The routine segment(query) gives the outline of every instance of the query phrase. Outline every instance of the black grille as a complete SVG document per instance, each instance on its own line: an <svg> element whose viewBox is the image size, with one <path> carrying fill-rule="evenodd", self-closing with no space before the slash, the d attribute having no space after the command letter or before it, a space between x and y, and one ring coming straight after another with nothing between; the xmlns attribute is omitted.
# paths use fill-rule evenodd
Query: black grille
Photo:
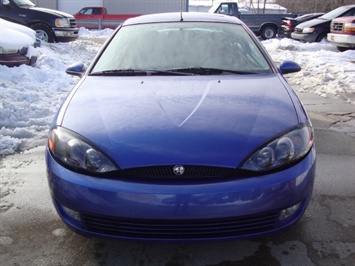
<svg viewBox="0 0 355 266"><path fill-rule="evenodd" d="M342 32L343 30L344 24L342 23L332 23L331 26L331 30L334 32Z"/></svg>
<svg viewBox="0 0 355 266"><path fill-rule="evenodd" d="M175 177L179 176L179 178L188 177L210 177L227 176L236 173L236 169L230 168L217 167L201 166L184 166L184 173L180 175L176 175L174 172L174 164L169 166L163 166L145 167L124 169L119 173L122 175L140 177Z"/></svg>
<svg viewBox="0 0 355 266"><path fill-rule="evenodd" d="M81 215L83 221L87 229L93 232L110 236L147 239L200 239L242 236L252 234L267 232L274 229L277 223L279 212L264 215L247 217L236 217L224 219L212 219L207 221L195 220L129 220L110 217L100 217L89 215Z"/></svg>
<svg viewBox="0 0 355 266"><path fill-rule="evenodd" d="M302 29L300 28L295 28L294 32L298 33L302 33Z"/></svg>
<svg viewBox="0 0 355 266"><path fill-rule="evenodd" d="M70 26L71 28L75 28L77 25L76 20L74 19L70 19Z"/></svg>

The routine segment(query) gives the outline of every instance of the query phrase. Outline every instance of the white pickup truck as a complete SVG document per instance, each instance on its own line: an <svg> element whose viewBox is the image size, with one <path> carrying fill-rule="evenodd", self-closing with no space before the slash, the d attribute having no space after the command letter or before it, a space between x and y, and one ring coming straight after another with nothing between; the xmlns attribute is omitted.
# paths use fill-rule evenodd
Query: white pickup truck
<svg viewBox="0 0 355 266"><path fill-rule="evenodd" d="M330 32L327 36L327 40L337 47L339 51L344 51L350 49L355 49L355 16L350 16L348 17L340 17L332 20L330 28Z"/></svg>

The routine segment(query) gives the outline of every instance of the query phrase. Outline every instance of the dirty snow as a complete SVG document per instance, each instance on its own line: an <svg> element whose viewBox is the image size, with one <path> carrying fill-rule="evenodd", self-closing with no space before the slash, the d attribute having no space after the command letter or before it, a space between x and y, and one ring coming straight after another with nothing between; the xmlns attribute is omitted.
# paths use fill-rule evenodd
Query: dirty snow
<svg viewBox="0 0 355 266"><path fill-rule="evenodd" d="M79 34L79 40L68 43L44 44L36 49L38 54L38 60L34 67L23 65L19 67L11 68L0 65L0 155L7 155L45 144L50 124L56 112L72 88L79 79L65 74L65 69L70 65L76 62L83 62L88 65L112 30L92 31L81 28ZM298 92L309 92L326 97L334 96L342 98L346 101L355 104L355 50L339 53L335 47L328 43L303 44L289 39L274 39L262 42L271 55L275 62L279 63L283 60L292 60L298 62L302 67L303 71L285 76Z"/></svg>

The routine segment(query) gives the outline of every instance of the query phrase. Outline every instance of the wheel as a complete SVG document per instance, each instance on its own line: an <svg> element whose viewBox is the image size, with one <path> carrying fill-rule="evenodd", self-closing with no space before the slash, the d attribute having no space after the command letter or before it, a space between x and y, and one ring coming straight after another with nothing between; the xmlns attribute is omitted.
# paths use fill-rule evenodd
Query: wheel
<svg viewBox="0 0 355 266"><path fill-rule="evenodd" d="M275 38L277 33L277 31L274 27L270 26L267 26L263 28L261 32L261 36L263 40L272 39L270 38Z"/></svg>
<svg viewBox="0 0 355 266"><path fill-rule="evenodd" d="M36 31L36 37L42 41L43 41L47 42L52 43L55 41L55 37L53 32L52 29L44 24L35 24L31 26L32 29Z"/></svg>
<svg viewBox="0 0 355 266"><path fill-rule="evenodd" d="M327 40L327 33L323 33L321 34L316 38L316 42L328 41Z"/></svg>
<svg viewBox="0 0 355 266"><path fill-rule="evenodd" d="M343 52L348 50L351 48L345 47L343 47L337 46L338 51Z"/></svg>

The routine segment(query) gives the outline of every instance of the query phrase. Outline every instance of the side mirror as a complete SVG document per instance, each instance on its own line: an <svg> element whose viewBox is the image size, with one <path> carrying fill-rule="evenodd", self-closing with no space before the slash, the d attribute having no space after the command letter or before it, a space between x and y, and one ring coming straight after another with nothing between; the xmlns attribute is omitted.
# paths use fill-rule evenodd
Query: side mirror
<svg viewBox="0 0 355 266"><path fill-rule="evenodd" d="M292 61L290 61L286 60L288 61L283 61L280 66L279 71L280 69L281 74L285 74L299 72L301 69L300 65Z"/></svg>
<svg viewBox="0 0 355 266"><path fill-rule="evenodd" d="M2 0L1 3L2 5L6 6L10 5L10 4L9 0Z"/></svg>
<svg viewBox="0 0 355 266"><path fill-rule="evenodd" d="M70 75L82 77L82 75L83 75L85 71L85 67L83 63L78 63L74 64L70 66L66 69L66 73Z"/></svg>

